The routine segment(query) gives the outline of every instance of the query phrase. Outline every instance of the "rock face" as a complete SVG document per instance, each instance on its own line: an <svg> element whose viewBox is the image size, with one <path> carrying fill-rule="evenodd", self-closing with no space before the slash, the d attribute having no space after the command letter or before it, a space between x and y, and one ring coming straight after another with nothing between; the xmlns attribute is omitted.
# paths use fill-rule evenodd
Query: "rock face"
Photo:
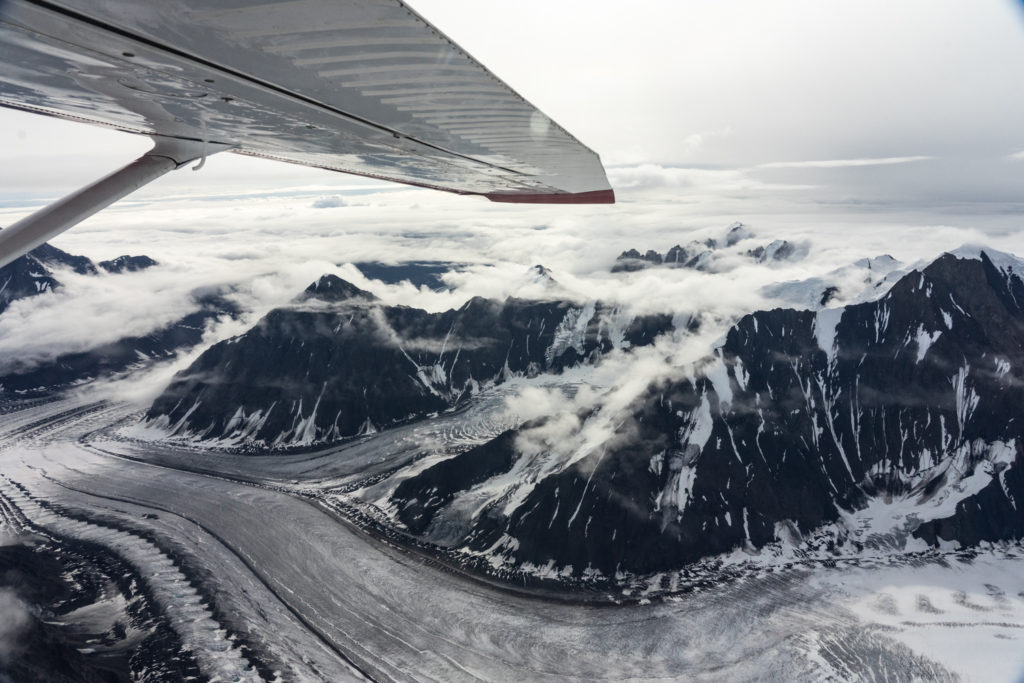
<svg viewBox="0 0 1024 683"><path fill-rule="evenodd" d="M139 256L123 255L112 260L99 262L99 267L104 270L111 273L135 272L142 270L158 265L156 261L149 257L144 255Z"/></svg>
<svg viewBox="0 0 1024 683"><path fill-rule="evenodd" d="M634 272L648 267L652 265L661 265L663 262L663 258L659 253L649 249L644 255L635 249L630 249L622 253L617 259L616 264L612 267L612 272Z"/></svg>
<svg viewBox="0 0 1024 683"><path fill-rule="evenodd" d="M0 681L60 683L118 683L141 680L160 681L200 679L202 675L196 658L185 649L173 626L144 587L143 577L123 560L102 547L85 542L27 537L16 539L8 535L0 549L0 592L3 610L4 656L0 661Z"/></svg>
<svg viewBox="0 0 1024 683"><path fill-rule="evenodd" d="M97 273L96 267L88 257L70 254L48 244L44 244L29 252L25 257L50 266L67 267L79 274L86 275Z"/></svg>
<svg viewBox="0 0 1024 683"><path fill-rule="evenodd" d="M750 257L761 263L773 261L784 261L793 257L796 253L796 247L791 243L785 240L775 240L767 245L755 247L747 252Z"/></svg>
<svg viewBox="0 0 1024 683"><path fill-rule="evenodd" d="M97 272L91 261L83 256L74 256L52 246L44 244L0 269L0 314L14 301L23 298L51 292L62 285L53 277L51 268L58 267L70 268L80 274L93 274Z"/></svg>
<svg viewBox="0 0 1024 683"><path fill-rule="evenodd" d="M675 268L682 267L700 270L705 270L712 260L715 247L714 239L704 242L692 242L685 248L678 244L667 251L664 257L658 252L649 249L644 255L634 249L627 250L620 255L612 268L612 272L634 272L654 266L662 266Z"/></svg>
<svg viewBox="0 0 1024 683"><path fill-rule="evenodd" d="M286 446L328 442L458 406L481 388L512 376L556 372L580 363L591 362L610 350L647 344L673 327L670 315L634 318L598 303L578 305L563 301L530 301L511 298L503 302L474 298L457 310L435 313L407 307L382 305L374 296L336 277L326 275L307 289L293 307L273 310L246 334L211 347L172 383L151 407L146 418L174 435L223 440L236 445Z"/></svg>
<svg viewBox="0 0 1024 683"><path fill-rule="evenodd" d="M90 259L84 256L70 254L48 244L44 244L0 269L0 314L15 300L54 291L62 285L53 275L52 268L68 268L81 275L93 275L99 272ZM125 255L113 260L100 262L100 266L104 271L116 273L141 270L158 264L147 256L129 256Z"/></svg>
<svg viewBox="0 0 1024 683"><path fill-rule="evenodd" d="M730 225L724 238L725 247L733 247L741 241L748 239L753 238L754 234L747 226L740 222L736 222Z"/></svg>
<svg viewBox="0 0 1024 683"><path fill-rule="evenodd" d="M1022 264L1004 255L982 253L971 259L946 254L922 270L908 273L877 301L815 312L780 309L749 314L728 331L723 344L687 377L661 380L611 421L617 425L614 436L584 455L561 446L598 414L562 415L531 424L404 479L391 496L391 514L413 534L487 558L495 566L546 568L578 576L661 572L721 553L795 545L805 550L849 553L866 547L915 548L952 541L965 545L1024 537L1024 418L1024 284L1018 274Z"/></svg>

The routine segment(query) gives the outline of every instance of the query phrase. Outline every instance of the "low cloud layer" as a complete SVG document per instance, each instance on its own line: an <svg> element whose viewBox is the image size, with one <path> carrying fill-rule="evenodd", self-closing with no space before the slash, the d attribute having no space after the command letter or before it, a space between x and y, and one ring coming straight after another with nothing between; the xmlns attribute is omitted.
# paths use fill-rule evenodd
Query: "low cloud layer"
<svg viewBox="0 0 1024 683"><path fill-rule="evenodd" d="M130 335L143 335L192 311L196 292L222 291L245 310L242 320L211 330L208 344L242 332L273 307L286 304L318 277L330 272L374 293L386 303L440 311L461 306L472 296L601 300L634 313L665 313L696 316L708 331L719 333L741 314L781 303L763 294L766 284L818 277L859 259L887 253L908 264L969 243L987 244L1007 252L1024 254L1019 214L985 203L958 214L947 207L908 206L821 195L835 174L884 173L891 169L928 168L937 160L915 162L849 166L727 170L679 168L652 164L614 168L609 171L620 202L612 206L514 206L423 190L390 187L385 191L301 186L238 194L185 193L159 200L136 198L122 201L54 240L55 246L99 261L127 253L150 255L161 265L135 274L89 276L57 273L65 288L57 293L18 302L0 317L0 366L25 367ZM609 271L619 253L627 249L666 251L676 244L721 237L732 221L743 220L755 232L750 248L781 238L807 246L807 257L791 262L757 264L739 249L721 258L714 273L669 268L614 275ZM365 278L351 263L370 260L390 264L426 260L459 263L460 267L444 276L448 291L432 291L407 284L387 285ZM160 390L174 370L184 366L194 353L152 371L146 382L134 381L109 390L143 402ZM28 211L25 205L0 208L0 224L9 224ZM322 197L339 198L338 207L314 208ZM549 269L555 284L531 269L538 263Z"/></svg>
<svg viewBox="0 0 1024 683"><path fill-rule="evenodd" d="M906 157L866 158L854 159L817 160L803 161L773 162L759 164L757 168L767 169L772 168L834 168L868 166L879 166L910 163L929 160L933 158L929 156L908 156Z"/></svg>

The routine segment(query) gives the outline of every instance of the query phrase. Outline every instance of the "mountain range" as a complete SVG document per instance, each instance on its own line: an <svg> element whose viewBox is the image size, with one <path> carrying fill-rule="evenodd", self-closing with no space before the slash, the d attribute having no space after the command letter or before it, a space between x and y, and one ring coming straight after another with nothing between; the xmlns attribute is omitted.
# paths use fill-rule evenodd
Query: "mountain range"
<svg viewBox="0 0 1024 683"><path fill-rule="evenodd" d="M805 253L805 249L786 240L775 240L769 243L744 250L733 249L741 242L752 239L755 234L745 225L738 222L731 225L720 239L708 238L702 241L692 241L684 247L678 244L672 247L664 254L650 249L642 253L636 249L628 249L620 254L611 269L612 273L625 272L634 272L654 267L685 268L702 271L714 270L719 259L725 254L731 252L740 253L758 263L767 263L799 259Z"/></svg>
<svg viewBox="0 0 1024 683"><path fill-rule="evenodd" d="M87 257L72 255L48 244L44 244L0 269L0 314L16 300L48 293L63 285L54 277L53 269L65 268L82 275L97 274L97 268Z"/></svg>
<svg viewBox="0 0 1024 683"><path fill-rule="evenodd" d="M350 500L375 509L400 535L496 568L579 579L655 574L728 554L835 557L871 551L904 552L933 547L959 547L1024 538L1024 516L1016 510L1024 485L1018 461L1024 444L1019 408L1024 405L1024 262L997 252L967 248L909 269L889 257L862 260L834 276L861 284L856 303L830 309L824 296L806 310L781 308L754 312L736 321L704 360L662 375L623 409L597 405L539 417L471 448L398 471ZM452 410L511 377L531 377L598 362L610 352L648 345L661 334L678 333L668 315L633 317L599 302L470 299L463 307L438 313L389 304L329 274L311 285L289 306L272 311L249 332L211 347L154 402L145 419L171 437L257 450L323 444ZM595 422L615 426L605 439L593 443L583 436ZM789 285L807 291L830 285L828 277Z"/></svg>
<svg viewBox="0 0 1024 683"><path fill-rule="evenodd" d="M611 351L649 344L659 335L674 330L672 315L633 316L599 302L535 301L514 298L498 301L475 297L459 308L437 313L409 307L384 305L373 295L333 275L325 275L308 287L290 306L273 310L245 334L214 345L178 376L151 406L146 419L172 436L214 440L233 445L256 447L306 446L373 432L381 428L459 407L480 391L514 377L553 373L583 363L592 363ZM550 277L542 266L536 275Z"/></svg>
<svg viewBox="0 0 1024 683"><path fill-rule="evenodd" d="M966 248L908 267L889 256L865 259L822 276L769 286L764 293L804 306L756 311L736 320L703 360L666 370L625 406L565 402L562 408L478 443L402 468L346 495L404 538L500 571L586 580L655 574L726 556L822 558L969 546L1024 538L1024 516L1017 509L1024 485L1019 462L1024 442L1019 410L1024 404L1024 262L992 250ZM272 310L246 333L211 346L173 380L146 412L145 421L168 437L255 452L324 445L465 407L482 392L514 378L555 377L569 368L599 365L612 353L629 354L665 335L687 335L698 328L668 314L636 315L607 303L559 298L553 285L550 300L472 298L459 308L438 312L390 304L334 275L324 275L286 306ZM209 322L239 310L220 294L196 298L196 311L164 329L0 377L4 392L46 391L136 367L199 343ZM62 268L90 276L100 272L91 261L46 246L0 270L7 302L56 290ZM101 266L112 273L156 266L147 257L123 257ZM740 249L747 229L737 224L717 249ZM549 269L535 265L530 276L555 284ZM409 272L435 277L442 263ZM408 280L399 263L392 275Z"/></svg>
<svg viewBox="0 0 1024 683"><path fill-rule="evenodd" d="M600 410L547 416L434 465L396 476L384 503L375 487L372 499L407 534L500 567L579 578L663 572L723 554L779 553L787 547L799 555L843 556L878 548L895 552L1013 540L1024 537L1024 515L1017 508L1024 495L1024 468L1019 466L1024 440L1024 287L1019 274L1024 264L1006 255L982 252L966 256L949 254L904 275L879 299L834 309L757 311L740 319L705 360L655 382L622 412L603 416ZM585 425L600 420L617 425L610 439L580 449Z"/></svg>

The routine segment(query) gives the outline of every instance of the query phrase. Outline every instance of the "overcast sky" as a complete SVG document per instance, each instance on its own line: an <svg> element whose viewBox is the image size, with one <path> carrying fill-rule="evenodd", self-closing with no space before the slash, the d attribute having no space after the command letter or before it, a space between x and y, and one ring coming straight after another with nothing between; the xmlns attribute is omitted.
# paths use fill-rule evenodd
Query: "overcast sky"
<svg viewBox="0 0 1024 683"><path fill-rule="evenodd" d="M770 193L771 188L797 186L805 199L867 205L879 202L906 204L1016 203L1024 171L1024 126L1024 18L1019 4L1010 0L917 0L844 2L813 0L715 0L604 2L522 0L514 3L467 0L413 0L412 5L522 94L601 154L608 167L654 165L734 172L743 191ZM1 186L4 198L71 188L146 148L144 139L5 111L0 116ZM159 194L171 187L246 187L314 182L329 184L351 182L327 172L311 171L224 155L200 178L177 173L148 190ZM687 186L720 185L721 178L675 177L682 195Z"/></svg>
<svg viewBox="0 0 1024 683"><path fill-rule="evenodd" d="M234 286L255 315L286 301L324 271L358 279L343 263L361 259L436 258L483 265L462 275L452 296L395 289L378 293L397 301L441 310L475 293L497 296L530 291L524 268L542 262L578 291L676 310L722 307L724 319L766 304L759 290L767 281L815 276L862 257L888 252L908 263L972 241L1024 255L1021 190L1024 180L1024 10L1011 0L824 0L548 1L412 0L411 5L527 98L601 155L620 202L612 207L516 206L416 189L230 154L212 156L202 171L178 170L55 239L56 246L97 259L146 252L164 265L150 274L82 282L45 303L14 307L0 318L0 350L10 358L19 347L46 354L83 347L117 332L114 312L120 305L134 332L165 323L187 308L190 292L200 286ZM146 151L148 140L89 126L0 109L0 225L11 224L46 199L75 189ZM808 259L769 271L745 265L729 273L612 279L607 270L623 248L658 249L721 233L734 219L750 223L761 242L782 237L806 245Z"/></svg>

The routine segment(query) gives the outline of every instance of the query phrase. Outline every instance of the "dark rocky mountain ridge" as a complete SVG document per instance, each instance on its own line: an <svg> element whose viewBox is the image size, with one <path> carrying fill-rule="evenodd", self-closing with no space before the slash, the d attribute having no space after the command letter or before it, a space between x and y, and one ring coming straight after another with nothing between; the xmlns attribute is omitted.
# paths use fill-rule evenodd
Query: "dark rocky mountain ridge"
<svg viewBox="0 0 1024 683"><path fill-rule="evenodd" d="M127 337L80 352L64 354L46 362L25 366L7 365L0 375L0 394L32 395L49 393L96 378L136 369L156 361L169 359L180 350L199 344L208 326L217 320L226 317L237 317L240 313L238 306L219 292L198 292L193 294L195 310L170 324L142 336ZM100 272L88 257L70 254L48 244L44 244L0 269L0 315L14 301L55 291L64 286L55 276L63 269L82 275L96 275ZM99 262L100 269L114 275L142 270L158 265L151 257L124 255L112 260Z"/></svg>
<svg viewBox="0 0 1024 683"><path fill-rule="evenodd" d="M613 420L619 425L613 437L583 457L566 457L558 441L549 438L561 417L542 419L400 480L391 495L388 514L411 534L501 566L579 577L670 571L718 554L790 546L802 553L850 554L871 546L907 550L952 542L963 546L1024 538L1024 469L1019 465L1024 442L1024 286L1017 267L984 252L975 259L944 255L926 267L906 274L879 300L820 312L779 309L748 314L729 330L721 346L688 377L662 379ZM579 415L582 424L595 416Z"/></svg>
<svg viewBox="0 0 1024 683"><path fill-rule="evenodd" d="M59 288L61 284L53 275L51 268L58 267L69 268L80 274L96 274L96 269L90 260L85 257L71 255L48 244L44 244L0 269L0 314L15 300L47 293Z"/></svg>
<svg viewBox="0 0 1024 683"><path fill-rule="evenodd" d="M0 314L4 311L13 301L53 291L63 285L54 276L53 269L67 268L81 275L94 275L98 273L97 267L88 257L70 254L48 244L44 244L0 269ZM116 273L139 270L157 264L154 260L146 256L129 256L125 255L111 261L104 261L99 264L105 271Z"/></svg>
<svg viewBox="0 0 1024 683"><path fill-rule="evenodd" d="M747 251L747 255L758 262L763 263L773 261L784 261L793 258L797 253L797 246L786 240L776 240L768 244L756 247Z"/></svg>
<svg viewBox="0 0 1024 683"><path fill-rule="evenodd" d="M384 306L373 295L329 274L311 285L291 307L273 310L246 334L213 346L176 378L151 407L146 418L175 436L220 440L237 445L290 446L329 442L456 407L485 386L499 383L512 376L557 372L574 365L594 361L612 349L649 344L659 335L673 329L671 315L655 315L635 318L597 302L579 305L564 300L534 301L510 298L502 302L475 297L460 308L438 313L402 306Z"/></svg>
<svg viewBox="0 0 1024 683"><path fill-rule="evenodd" d="M112 273L135 272L159 265L156 261L149 257L144 255L137 256L123 255L111 260L99 262L98 266L105 271Z"/></svg>

